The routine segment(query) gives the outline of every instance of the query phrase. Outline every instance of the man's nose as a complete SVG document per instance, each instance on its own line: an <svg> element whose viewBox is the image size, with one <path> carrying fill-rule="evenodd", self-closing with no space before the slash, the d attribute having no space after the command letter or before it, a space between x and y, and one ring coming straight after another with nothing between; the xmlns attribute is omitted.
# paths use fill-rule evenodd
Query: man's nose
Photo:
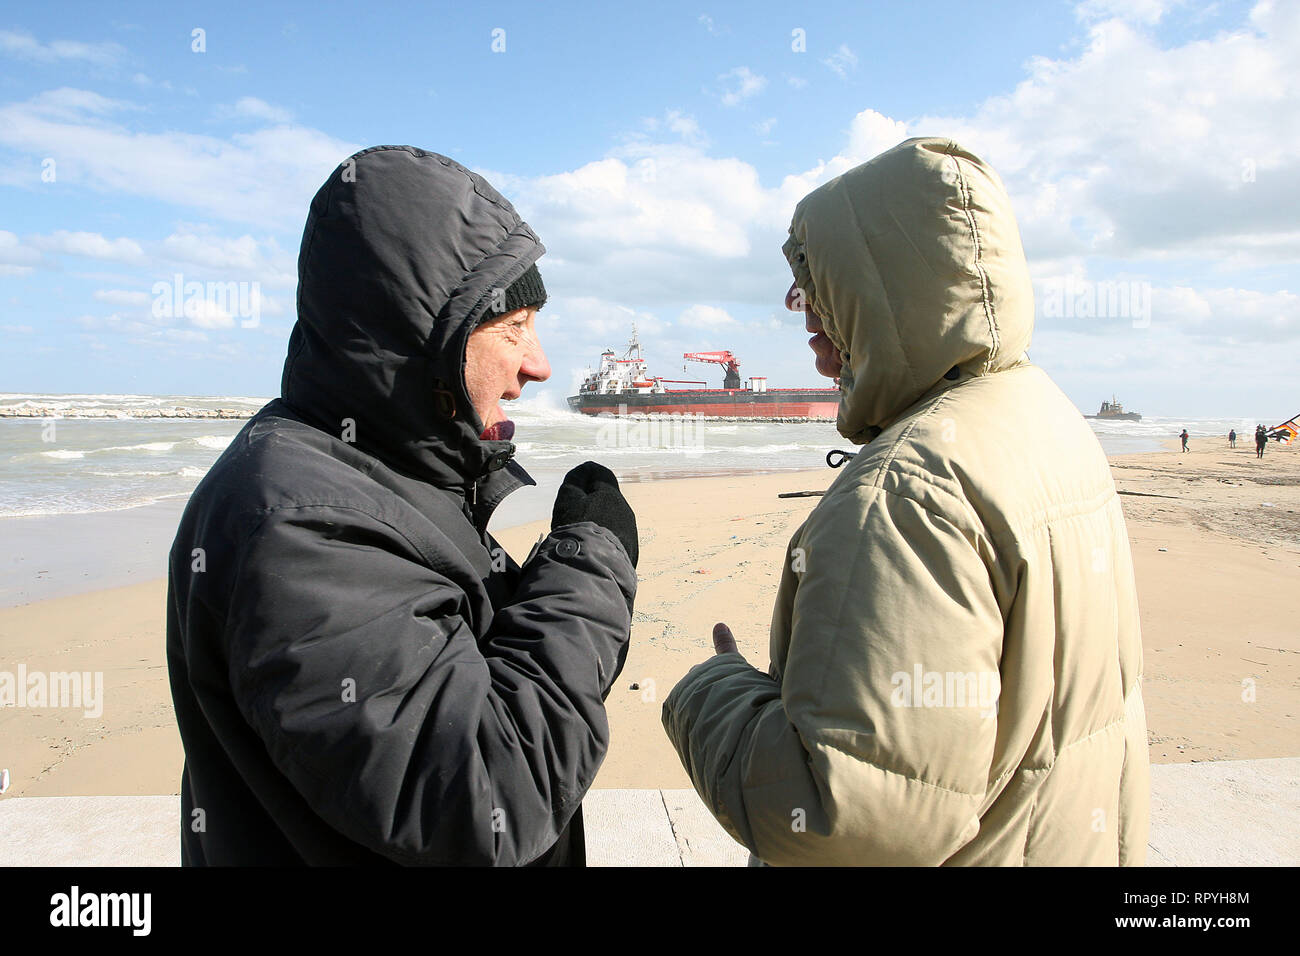
<svg viewBox="0 0 1300 956"><path fill-rule="evenodd" d="M799 300L797 282L793 282L786 294L785 299L785 306L788 311L802 311L802 304Z"/></svg>
<svg viewBox="0 0 1300 956"><path fill-rule="evenodd" d="M526 355L520 370L521 374L531 380L539 382L547 380L551 374L551 368L540 342L536 342Z"/></svg>
<svg viewBox="0 0 1300 956"><path fill-rule="evenodd" d="M792 284L786 294L785 307L791 311L803 311L805 315L805 326L807 331L814 334L824 332L824 326L820 317L808 307L796 282Z"/></svg>

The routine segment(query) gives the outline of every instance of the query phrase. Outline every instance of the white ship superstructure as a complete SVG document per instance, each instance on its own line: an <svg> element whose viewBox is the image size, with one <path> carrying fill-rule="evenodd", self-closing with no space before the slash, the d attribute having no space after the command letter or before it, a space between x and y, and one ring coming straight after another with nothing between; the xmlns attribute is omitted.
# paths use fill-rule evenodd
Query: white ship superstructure
<svg viewBox="0 0 1300 956"><path fill-rule="evenodd" d="M628 349L621 358L612 350L607 350L601 354L600 366L585 378L579 390L579 395L644 394L663 394L665 390L662 377L650 377L634 327Z"/></svg>

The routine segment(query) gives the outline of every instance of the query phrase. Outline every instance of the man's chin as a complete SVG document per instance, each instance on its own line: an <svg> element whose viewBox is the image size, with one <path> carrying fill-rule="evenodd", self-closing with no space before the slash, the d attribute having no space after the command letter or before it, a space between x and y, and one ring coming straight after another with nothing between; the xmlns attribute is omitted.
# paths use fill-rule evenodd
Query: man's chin
<svg viewBox="0 0 1300 956"><path fill-rule="evenodd" d="M832 358L818 355L815 360L815 367L817 372L822 376L838 380L842 371L842 363Z"/></svg>

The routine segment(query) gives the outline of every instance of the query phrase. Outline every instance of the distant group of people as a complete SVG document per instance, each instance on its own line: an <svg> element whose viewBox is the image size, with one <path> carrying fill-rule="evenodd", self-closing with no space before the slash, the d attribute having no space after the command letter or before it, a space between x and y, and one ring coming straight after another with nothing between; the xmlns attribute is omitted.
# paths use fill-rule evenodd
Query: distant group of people
<svg viewBox="0 0 1300 956"><path fill-rule="evenodd" d="M1257 424L1255 432L1255 441L1257 458L1262 458L1268 438L1268 430L1261 424ZM1235 448L1237 436L1235 429L1230 431L1228 436L1230 448ZM1183 451L1187 451L1188 434L1185 428L1181 435Z"/></svg>

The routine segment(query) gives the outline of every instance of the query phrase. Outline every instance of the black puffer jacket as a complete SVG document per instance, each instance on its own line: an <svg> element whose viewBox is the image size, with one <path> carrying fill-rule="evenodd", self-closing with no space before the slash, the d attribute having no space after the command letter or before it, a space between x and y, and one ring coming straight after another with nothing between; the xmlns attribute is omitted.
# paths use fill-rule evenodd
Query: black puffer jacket
<svg viewBox="0 0 1300 956"><path fill-rule="evenodd" d="M508 202L484 180L444 157L407 147L378 147L356 155L337 170L311 203L299 261L298 313L278 398L248 423L198 486L182 519L170 558L167 650L174 706L187 757L182 782L182 857L185 864L556 864L584 862L580 803L607 751L608 729L603 702L625 659L636 578L629 556L613 534L587 521L554 530L520 568L485 533L488 517L504 496L532 479L513 461L509 442L484 441L462 378L466 341L489 306L491 289L506 287L545 251Z"/></svg>

